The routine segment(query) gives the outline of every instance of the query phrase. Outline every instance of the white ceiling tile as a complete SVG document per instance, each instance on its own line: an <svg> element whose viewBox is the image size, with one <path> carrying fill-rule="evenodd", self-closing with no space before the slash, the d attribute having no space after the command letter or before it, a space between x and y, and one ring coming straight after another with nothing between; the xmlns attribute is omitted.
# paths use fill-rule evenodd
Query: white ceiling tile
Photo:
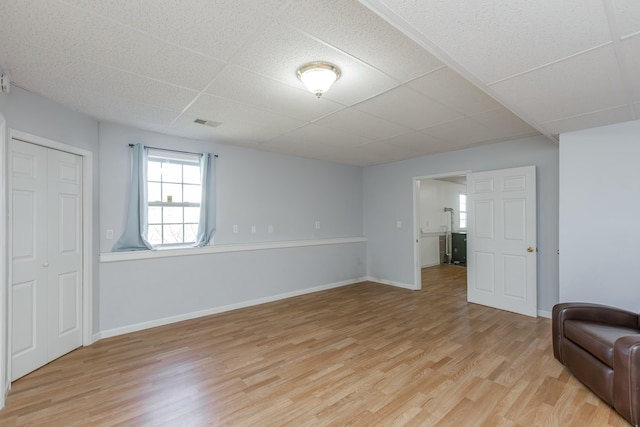
<svg viewBox="0 0 640 427"><path fill-rule="evenodd" d="M470 115L496 109L502 107L499 103L463 78L449 67L445 67L407 83L408 86L452 109L466 115Z"/></svg>
<svg viewBox="0 0 640 427"><path fill-rule="evenodd" d="M585 129L632 120L632 117L629 104L601 111L594 112L572 117L543 123L543 126L552 134L558 134Z"/></svg>
<svg viewBox="0 0 640 427"><path fill-rule="evenodd" d="M492 1L438 0L409 1L403 0L384 0L383 3L432 43L443 48L450 57L484 82L489 83L560 59L610 41L610 35L602 0L496 0Z"/></svg>
<svg viewBox="0 0 640 427"><path fill-rule="evenodd" d="M359 104L353 108L407 127L415 130L419 130L462 117L462 115L404 86L402 86Z"/></svg>
<svg viewBox="0 0 640 427"><path fill-rule="evenodd" d="M65 1L127 25L166 41L221 60L227 60L231 57L262 28L270 22L267 15L245 9L252 4L246 0L239 2L229 1L213 3L207 0L186 0L176 1L144 0L63 0ZM282 7L283 1L263 2L256 3L255 9L259 11L263 7Z"/></svg>
<svg viewBox="0 0 640 427"><path fill-rule="evenodd" d="M631 87L629 89L634 100L640 101L640 78L637 77L640 76L640 35L624 40L621 44L621 49L624 63L627 67L627 74L629 77Z"/></svg>
<svg viewBox="0 0 640 427"><path fill-rule="evenodd" d="M624 37L632 34L636 34L640 32L640 2L637 0L612 0L613 7L617 29L621 37Z"/></svg>
<svg viewBox="0 0 640 427"><path fill-rule="evenodd" d="M74 59L69 61L75 62L76 77L74 83L79 86L96 92L134 101L158 106L162 108L181 111L193 100L197 92L182 88L118 70L100 66L93 63L78 61Z"/></svg>
<svg viewBox="0 0 640 427"><path fill-rule="evenodd" d="M15 7L7 11L13 20L28 19L35 25L11 27L5 36L9 39L17 40L26 45L46 50L51 55L61 54L104 65L190 88L199 90L203 89L222 68L222 63L187 50L164 42L126 26L104 18L65 3L26 0L30 6L23 8Z"/></svg>
<svg viewBox="0 0 640 427"><path fill-rule="evenodd" d="M436 138L450 143L451 148L457 147L462 148L475 143L493 140L495 139L495 135L493 131L483 126L469 118L465 117L454 121L425 129L423 132Z"/></svg>
<svg viewBox="0 0 640 427"><path fill-rule="evenodd" d="M313 0L309 1L294 1L279 18L290 24L381 70L400 81L406 81L442 66L442 63L381 18L354 0Z"/></svg>
<svg viewBox="0 0 640 427"><path fill-rule="evenodd" d="M618 65L612 46L606 46L514 78L492 85L492 89L510 105L519 108L539 123L562 119L618 106L625 103L624 91L620 79Z"/></svg>
<svg viewBox="0 0 640 427"><path fill-rule="evenodd" d="M312 121L343 108L343 106L324 97L319 99L309 91L293 87L288 85L235 66L229 66L224 69L207 90L207 93L214 96L257 106L275 113L283 114L303 121Z"/></svg>
<svg viewBox="0 0 640 427"><path fill-rule="evenodd" d="M413 157L417 155L416 151L409 149L379 142L375 142L355 147L348 147L340 151L333 160L337 162L346 162L362 166L366 166L392 162L402 160Z"/></svg>
<svg viewBox="0 0 640 427"><path fill-rule="evenodd" d="M448 143L427 134L423 131L416 131L386 139L380 142L398 147L403 148L417 152L423 155L431 153L434 148Z"/></svg>
<svg viewBox="0 0 640 427"><path fill-rule="evenodd" d="M373 140L377 140L384 139L405 133L410 132L409 128L391 123L385 120L351 108L348 108L332 114L315 122L319 125L343 131L349 134L361 136Z"/></svg>
<svg viewBox="0 0 640 427"><path fill-rule="evenodd" d="M214 127L198 124L194 122L197 117L186 114L183 114L164 131L167 133L197 139L213 141L213 142L257 149L259 149L260 145L265 139L279 133L262 125L252 125L240 126L224 124L219 127Z"/></svg>
<svg viewBox="0 0 640 427"><path fill-rule="evenodd" d="M265 144L270 144L281 143L309 145L319 152L329 150L329 151L346 147L362 145L373 141L367 138L346 133L340 130L330 128L312 123L299 128L271 140Z"/></svg>
<svg viewBox="0 0 640 427"><path fill-rule="evenodd" d="M398 85L397 81L351 57L332 48L294 29L282 24L274 24L253 42L249 44L233 59L233 63L257 73L299 88L304 89L304 85L297 79L296 70L305 63L317 61L327 61L336 65L341 69L342 75L323 96L329 99L345 105L350 105L373 96Z"/></svg>
<svg viewBox="0 0 640 427"><path fill-rule="evenodd" d="M226 141L249 139L255 141L265 141L280 134L285 133L304 125L305 122L280 115L251 106L210 96L205 94L199 97L186 111L185 115L191 118L198 118L223 123L215 129L215 134Z"/></svg>
<svg viewBox="0 0 640 427"><path fill-rule="evenodd" d="M520 119L507 109L503 108L478 114L471 117L471 119L490 129L495 135L496 140L510 137L520 137L523 135L532 135L538 133L538 131Z"/></svg>
<svg viewBox="0 0 640 427"><path fill-rule="evenodd" d="M164 109L151 105L134 102L120 98L112 97L107 94L102 94L86 92L80 89L77 104L77 109L93 117L99 118L103 121L125 124L135 127L147 128L153 126L156 131L164 131L167 127L179 114L179 112Z"/></svg>

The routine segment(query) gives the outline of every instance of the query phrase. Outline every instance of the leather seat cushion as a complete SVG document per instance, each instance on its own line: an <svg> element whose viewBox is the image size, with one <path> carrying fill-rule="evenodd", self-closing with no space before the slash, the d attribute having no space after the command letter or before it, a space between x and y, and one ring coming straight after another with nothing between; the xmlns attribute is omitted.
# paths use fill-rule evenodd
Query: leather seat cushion
<svg viewBox="0 0 640 427"><path fill-rule="evenodd" d="M639 329L616 326L592 322L575 320L566 320L564 324L565 336L577 345L593 355L609 367L613 368L613 351L615 341L621 337L640 333Z"/></svg>

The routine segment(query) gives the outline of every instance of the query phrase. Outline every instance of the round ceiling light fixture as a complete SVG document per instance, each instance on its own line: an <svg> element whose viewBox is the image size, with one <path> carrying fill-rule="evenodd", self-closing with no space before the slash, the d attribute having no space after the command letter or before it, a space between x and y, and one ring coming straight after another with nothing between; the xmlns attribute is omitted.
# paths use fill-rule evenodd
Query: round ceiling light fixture
<svg viewBox="0 0 640 427"><path fill-rule="evenodd" d="M340 69L336 66L332 64L324 62L313 62L301 66L297 71L298 78L304 83L307 88L319 98L322 96L341 75Z"/></svg>

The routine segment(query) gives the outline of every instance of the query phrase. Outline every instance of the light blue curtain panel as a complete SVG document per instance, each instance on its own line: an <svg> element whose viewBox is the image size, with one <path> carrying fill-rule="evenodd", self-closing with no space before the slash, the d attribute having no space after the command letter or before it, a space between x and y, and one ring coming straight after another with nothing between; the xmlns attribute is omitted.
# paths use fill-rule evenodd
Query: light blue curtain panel
<svg viewBox="0 0 640 427"><path fill-rule="evenodd" d="M128 210L126 214L126 221L125 228L123 233L112 249L114 252L123 251L132 251L153 249L146 239L147 233L147 184L146 186L147 151L142 144L135 144L133 148L132 158L131 187Z"/></svg>
<svg viewBox="0 0 640 427"><path fill-rule="evenodd" d="M216 199L215 176L215 157L207 153L203 153L200 160L201 172L201 187L202 193L199 225L196 240L193 246L199 247L208 245L216 230Z"/></svg>

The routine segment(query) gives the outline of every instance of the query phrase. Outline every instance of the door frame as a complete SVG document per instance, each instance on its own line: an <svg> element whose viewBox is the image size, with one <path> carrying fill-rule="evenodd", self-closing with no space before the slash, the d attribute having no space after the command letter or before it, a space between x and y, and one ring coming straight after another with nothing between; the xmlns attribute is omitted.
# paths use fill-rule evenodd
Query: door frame
<svg viewBox="0 0 640 427"><path fill-rule="evenodd" d="M8 250L7 227L7 219L6 178L5 165L9 165L6 159L6 141L7 135L6 120L0 112L0 184L0 224L0 245L0 388L0 408L4 407L5 399L10 387L9 362L8 363L9 355L8 344L9 340L8 317L9 304L8 299L8 281L9 277L7 269L8 261L7 248Z"/></svg>
<svg viewBox="0 0 640 427"><path fill-rule="evenodd" d="M83 282L82 289L82 346L92 345L93 298L92 293L93 286L92 279L93 272L91 259L93 240L92 223L93 179L93 153L87 150L14 129L10 129L8 138L5 142L7 159L12 157L11 141L14 139L80 156L82 160L83 173L82 178L82 248L83 252L82 261L83 271L82 278ZM11 231L12 217L11 213L12 205L12 177L8 167L5 173L6 178L7 212L6 220L7 244L5 262L8 271L6 284L7 306L7 326L6 330L7 342L7 348L5 353L7 370L5 374L9 384L11 378L12 328L12 291L11 287L12 279L11 256L13 248Z"/></svg>
<svg viewBox="0 0 640 427"><path fill-rule="evenodd" d="M419 181L427 179L439 179L460 176L466 176L473 171L470 170L459 171L414 177L412 182L413 188L413 227L414 231L413 235L414 259L414 290L422 290L421 281L421 252L419 243L421 234L420 229L420 192Z"/></svg>

